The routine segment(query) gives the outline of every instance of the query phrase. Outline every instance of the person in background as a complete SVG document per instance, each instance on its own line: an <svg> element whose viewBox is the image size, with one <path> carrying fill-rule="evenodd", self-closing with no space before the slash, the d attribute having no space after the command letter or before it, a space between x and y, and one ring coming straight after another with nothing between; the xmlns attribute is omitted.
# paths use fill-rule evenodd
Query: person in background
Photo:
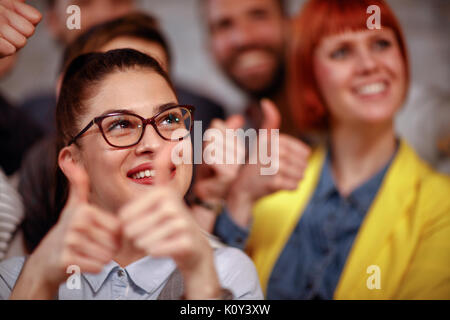
<svg viewBox="0 0 450 320"><path fill-rule="evenodd" d="M64 48L68 45L78 36L93 26L119 17L136 10L136 5L134 0L77 0L73 1L65 0L46 0L47 7L44 20L45 24L53 38L60 47ZM56 132L55 123L55 118L56 96L54 91L38 91L36 92L31 92L24 98L19 107L27 113L40 127L45 134L53 134ZM81 13L81 29L69 29L67 26L67 20L68 14L65 12L70 5L76 5L80 7Z"/></svg>
<svg viewBox="0 0 450 320"><path fill-rule="evenodd" d="M245 249L255 263L267 299L450 299L450 293L450 178L438 173L421 160L405 140L396 136L394 128L394 117L401 107L408 92L409 68L405 42L397 20L385 1L337 0L309 0L295 19L289 81L292 111L299 128L325 135L326 143L314 148L302 180L295 191L282 191L262 197L263 177L252 173L251 166L246 165L233 183L225 211L216 220L215 233L225 242ZM381 11L382 29L368 30L366 9L369 5L378 5Z"/></svg>
<svg viewBox="0 0 450 320"><path fill-rule="evenodd" d="M0 167L0 261L6 258L9 250L10 242L12 238L23 218L23 205L20 197L15 188L11 186L6 176Z"/></svg>
<svg viewBox="0 0 450 320"><path fill-rule="evenodd" d="M38 125L33 122L31 117L25 112L12 105L4 95L0 93L0 147L1 151L0 160L0 167L7 176L11 176L20 168L23 158L28 150L43 134ZM0 20L8 22L3 24L0 30L0 79L6 76L9 71L13 68L17 58L17 51L25 45L27 38L33 34L37 23L41 20L41 16L38 11L24 3L2 0L0 3ZM17 18L20 23L11 23Z"/></svg>
<svg viewBox="0 0 450 320"><path fill-rule="evenodd" d="M201 4L202 15L208 28L208 44L213 57L228 79L248 97L248 105L245 112L246 126L256 129L279 129L281 134L279 146L280 155L291 155L280 158L280 170L277 175L285 178L265 179L262 189L273 191L295 188L303 173L306 157L309 152L309 145L313 142L306 136L300 133L299 129L292 120L287 93L287 72L286 57L290 35L290 26L285 1L279 0L203 0ZM193 192L195 202L199 205L198 218L204 228L212 232L216 216L220 213L231 189L231 185L241 170L240 165L212 164L204 163L198 166ZM224 132L228 129L236 129L241 121L236 118L216 126ZM247 156L253 150L246 150ZM296 162L291 160L297 158Z"/></svg>
<svg viewBox="0 0 450 320"><path fill-rule="evenodd" d="M229 80L248 97L248 103L245 113L250 127L259 128L263 122L260 104L261 99L267 98L273 101L283 115L281 125L281 132L297 136L298 131L295 125L291 120L287 96L286 67L286 53L290 31L289 26L289 21L284 1L280 0L203 0L201 4L202 15L208 30L208 47L215 61Z"/></svg>
<svg viewBox="0 0 450 320"><path fill-rule="evenodd" d="M94 1L94 0L74 2L48 0L48 11L46 16L47 24L51 33L58 42L64 46L68 46L72 42L81 34L88 31L92 27L116 19L136 11L137 8L134 0L106 0ZM54 120L51 126L48 125L48 119L54 119L54 112L56 104L56 97L54 92L47 92L28 97L22 104L21 108L27 111L46 133L55 133ZM197 105L198 109L198 116L205 121L204 126L207 128L211 119L216 118L223 119L225 116L225 112L222 106L215 102L182 86L176 85L177 95L182 103ZM71 4L79 5L82 12L81 30L69 30L66 26L66 17L65 10ZM172 59L170 50L165 38L159 28L158 22L155 20L155 28L157 27L165 44L165 48L168 60Z"/></svg>

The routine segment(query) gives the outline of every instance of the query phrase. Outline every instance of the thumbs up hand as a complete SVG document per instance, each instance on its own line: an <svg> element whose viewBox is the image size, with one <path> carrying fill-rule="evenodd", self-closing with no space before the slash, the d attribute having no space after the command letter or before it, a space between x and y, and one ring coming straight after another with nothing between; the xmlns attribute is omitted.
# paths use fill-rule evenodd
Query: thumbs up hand
<svg viewBox="0 0 450 320"><path fill-rule="evenodd" d="M214 144L214 150L218 150L224 163L208 162L205 158L202 163L196 167L196 174L194 186L194 191L197 197L210 203L216 203L225 199L231 182L236 179L240 166L243 161L238 161L239 159L243 160L245 156L245 147L241 141L233 136L225 134L227 130L235 130L241 128L244 124L244 118L240 115L234 115L225 120L214 119L211 124L208 130L215 130L220 132L222 139L215 141L208 141L204 143L203 150L206 150L210 144ZM227 158L233 159L233 163L227 163Z"/></svg>
<svg viewBox="0 0 450 320"><path fill-rule="evenodd" d="M170 148L166 148L157 154L156 158L153 162L153 167L156 173L153 187L144 195L127 204L120 210L119 215L123 228L123 237L137 248L154 257L170 257L175 261L184 278L185 292L186 299L206 299L216 297L220 289L217 275L215 271L213 259L213 252L206 238L193 218L189 208L185 204L181 194L171 186L171 165Z"/></svg>
<svg viewBox="0 0 450 320"><path fill-rule="evenodd" d="M89 178L84 168L79 164L72 161L65 161L63 170L69 181L70 186L68 199L57 223L48 233L30 257L31 263L35 272L42 272L40 276L47 285L56 288L68 277L67 268L72 265L78 266L83 273L98 273L103 269L104 265L110 262L119 249L120 243L120 224L118 218L111 213L102 210L89 203Z"/></svg>
<svg viewBox="0 0 450 320"><path fill-rule="evenodd" d="M251 220L251 209L255 201L265 196L280 190L295 190L303 176L310 153L310 147L298 139L285 134L280 134L278 138L272 141L271 131L279 128L281 121L281 116L276 106L270 100L264 99L261 102L263 118L261 129L266 129L269 134L259 136L258 147L256 147L250 152L257 153L261 145L267 146L266 150L272 150L271 144L278 143L278 158L272 159L274 161L278 161L278 171L273 175L261 175L261 169L263 166L258 155L256 164L247 164L242 167L237 179L233 182L230 193L227 199L227 203L229 211L234 221L242 227L248 227Z"/></svg>
<svg viewBox="0 0 450 320"><path fill-rule="evenodd" d="M42 16L40 12L34 8L26 4L24 0L0 0L0 58L6 57L15 53L20 49L25 46L27 39L33 35L36 26L42 18Z"/></svg>

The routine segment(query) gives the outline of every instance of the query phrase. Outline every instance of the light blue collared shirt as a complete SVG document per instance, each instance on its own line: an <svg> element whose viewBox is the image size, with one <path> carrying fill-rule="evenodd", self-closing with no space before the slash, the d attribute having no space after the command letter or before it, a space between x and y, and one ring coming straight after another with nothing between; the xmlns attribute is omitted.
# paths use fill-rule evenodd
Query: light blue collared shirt
<svg viewBox="0 0 450 320"><path fill-rule="evenodd" d="M80 289L70 289L71 286L66 283L61 284L58 294L58 300L94 300L156 300L171 274L175 269L175 262L170 258L158 259L147 256L123 268L113 261L106 265L99 274L81 274L80 281ZM229 247L223 247L215 250L215 264L221 285L231 291L236 299L252 299L256 300L263 299L263 296L255 268L251 260L240 250ZM0 263L0 299L8 299L25 261L25 257L15 257Z"/></svg>

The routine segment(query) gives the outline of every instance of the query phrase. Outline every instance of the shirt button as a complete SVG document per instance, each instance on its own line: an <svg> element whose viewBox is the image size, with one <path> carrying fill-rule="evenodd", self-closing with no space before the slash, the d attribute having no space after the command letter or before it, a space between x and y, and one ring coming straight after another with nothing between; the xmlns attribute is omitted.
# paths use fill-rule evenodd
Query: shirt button
<svg viewBox="0 0 450 320"><path fill-rule="evenodd" d="M119 277L123 277L125 273L124 272L121 268L119 271L118 269L118 275Z"/></svg>

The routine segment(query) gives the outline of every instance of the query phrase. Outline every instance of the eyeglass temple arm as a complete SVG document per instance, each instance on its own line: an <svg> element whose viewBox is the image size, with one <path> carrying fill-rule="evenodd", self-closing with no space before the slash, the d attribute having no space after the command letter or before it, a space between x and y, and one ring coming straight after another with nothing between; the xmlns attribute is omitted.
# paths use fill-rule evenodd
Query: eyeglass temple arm
<svg viewBox="0 0 450 320"><path fill-rule="evenodd" d="M74 143L80 137L93 125L94 125L96 120L94 119L82 130L73 138L69 141L68 146L69 146Z"/></svg>

